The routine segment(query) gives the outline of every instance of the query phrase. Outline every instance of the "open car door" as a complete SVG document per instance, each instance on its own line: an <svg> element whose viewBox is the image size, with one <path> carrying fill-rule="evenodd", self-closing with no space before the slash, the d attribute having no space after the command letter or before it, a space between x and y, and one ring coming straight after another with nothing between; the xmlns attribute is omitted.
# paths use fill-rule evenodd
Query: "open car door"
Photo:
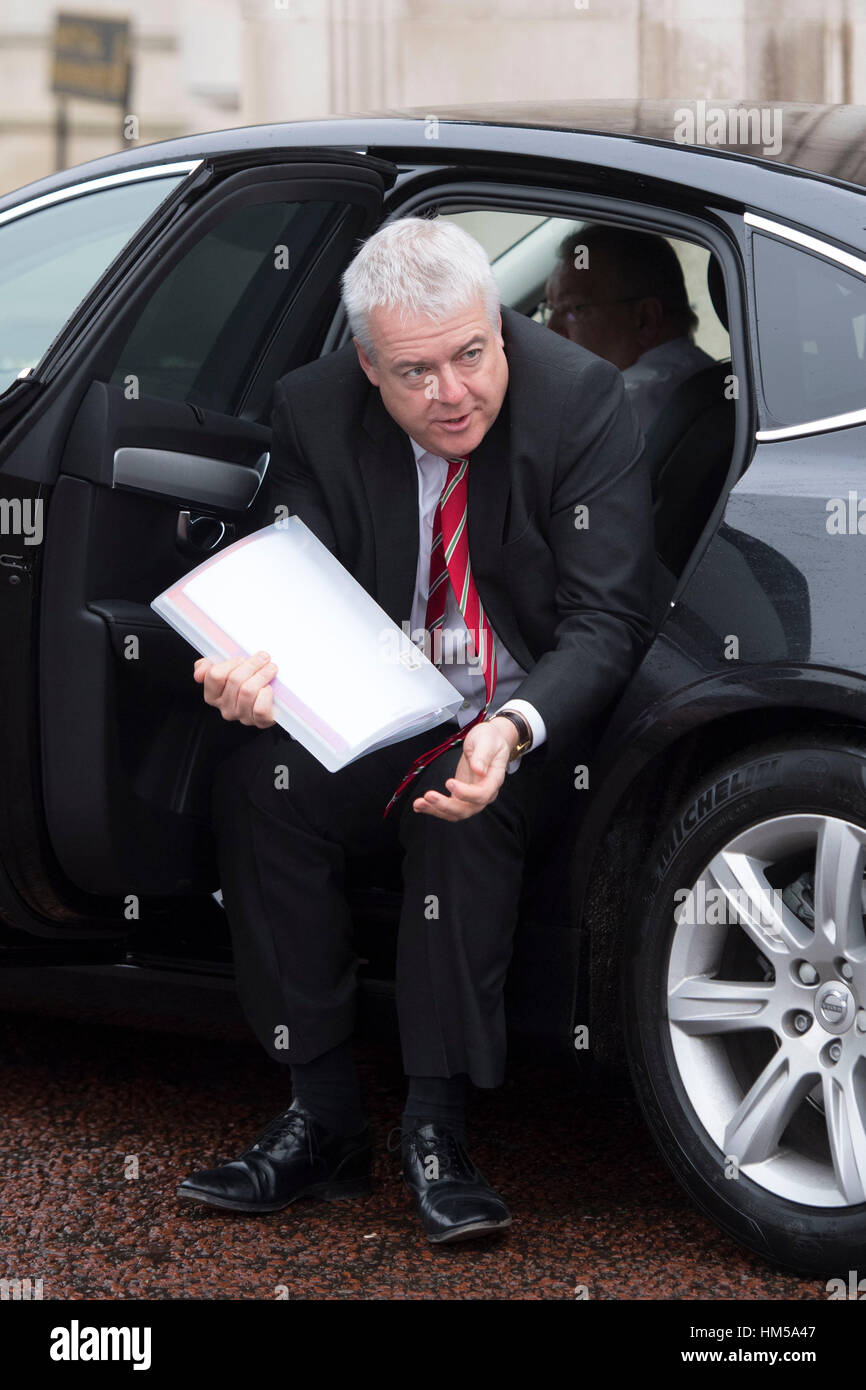
<svg viewBox="0 0 866 1390"><path fill-rule="evenodd" d="M55 476L46 480L46 526L33 597L39 637L33 642L39 694L32 710L49 855L38 869L44 887L44 919L81 927L87 919L119 920L127 896L208 893L219 886L208 811L212 767L252 730L223 722L205 703L191 672L197 653L150 609L150 600L220 547L264 525L273 381L317 354L339 297L339 278L359 241L377 225L396 168L384 162L344 151L282 149L263 156L209 158L190 177L196 187L146 246L137 246L70 346L58 345L56 378L64 383L3 465L14 476L18 460L60 438Z"/></svg>

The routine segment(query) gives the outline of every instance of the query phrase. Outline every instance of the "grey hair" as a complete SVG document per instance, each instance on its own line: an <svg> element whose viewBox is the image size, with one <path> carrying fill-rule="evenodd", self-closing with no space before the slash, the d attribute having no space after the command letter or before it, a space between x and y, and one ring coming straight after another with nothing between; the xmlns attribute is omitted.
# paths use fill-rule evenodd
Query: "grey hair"
<svg viewBox="0 0 866 1390"><path fill-rule="evenodd" d="M423 313L438 321L458 312L480 294L491 326L496 327L502 298L486 252L477 240L452 221L407 216L384 225L367 239L342 276L343 301L351 330L371 360L376 360L368 322L374 307L400 308L405 315Z"/></svg>

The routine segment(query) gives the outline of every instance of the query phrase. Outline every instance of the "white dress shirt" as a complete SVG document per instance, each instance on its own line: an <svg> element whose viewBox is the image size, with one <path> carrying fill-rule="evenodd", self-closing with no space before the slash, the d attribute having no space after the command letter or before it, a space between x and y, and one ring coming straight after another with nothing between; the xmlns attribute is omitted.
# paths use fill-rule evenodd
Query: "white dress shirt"
<svg viewBox="0 0 866 1390"><path fill-rule="evenodd" d="M714 362L712 357L696 345L688 335L683 335L660 344L641 354L634 364L622 371L627 392L636 410L645 435L672 393L681 382Z"/></svg>
<svg viewBox="0 0 866 1390"><path fill-rule="evenodd" d="M455 716L461 728L478 714L485 704L486 696L483 668L476 656L471 637L457 603L451 583L447 583L443 623L442 658L441 667L447 678L465 698ZM419 529L418 562L411 618L411 635L425 629L435 509L447 477L448 465L446 458L427 452L410 436L418 473ZM529 701L510 698L527 673L515 660L495 633L497 678L491 715L507 707L524 716L532 731L532 750L542 745L546 738L546 726L540 714ZM508 762L507 771L511 773L517 770L521 761L519 757ZM427 653L432 661L435 652L428 649Z"/></svg>

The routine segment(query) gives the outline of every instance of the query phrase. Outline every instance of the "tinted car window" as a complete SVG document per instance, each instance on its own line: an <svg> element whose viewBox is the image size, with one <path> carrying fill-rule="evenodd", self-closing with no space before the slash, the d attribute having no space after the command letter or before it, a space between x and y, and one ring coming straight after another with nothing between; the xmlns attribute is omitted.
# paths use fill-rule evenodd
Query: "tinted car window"
<svg viewBox="0 0 866 1390"><path fill-rule="evenodd" d="M235 211L205 234L170 271L150 299L116 359L110 382L146 395L193 403L229 413L259 344L278 319L320 241L335 206L332 202L283 202L255 203Z"/></svg>
<svg viewBox="0 0 866 1390"><path fill-rule="evenodd" d="M757 233L753 239L756 285L757 325L764 396L768 408L780 425L802 423L866 407L866 281L831 262Z"/></svg>
<svg viewBox="0 0 866 1390"><path fill-rule="evenodd" d="M35 367L70 316L137 229L186 174L154 178L80 194L21 215L0 224L0 391L6 390L23 370Z"/></svg>

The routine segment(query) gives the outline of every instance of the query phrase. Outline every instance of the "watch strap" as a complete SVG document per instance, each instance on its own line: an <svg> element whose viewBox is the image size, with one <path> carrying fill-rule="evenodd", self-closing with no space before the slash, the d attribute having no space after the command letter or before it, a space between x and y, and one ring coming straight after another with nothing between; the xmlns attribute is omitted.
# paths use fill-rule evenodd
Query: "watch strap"
<svg viewBox="0 0 866 1390"><path fill-rule="evenodd" d="M519 736L518 743L512 753L513 758L519 757L530 750L533 740L532 731L525 717L516 711L502 709L494 715L488 717L488 723L490 718L507 718L514 724L518 731Z"/></svg>

